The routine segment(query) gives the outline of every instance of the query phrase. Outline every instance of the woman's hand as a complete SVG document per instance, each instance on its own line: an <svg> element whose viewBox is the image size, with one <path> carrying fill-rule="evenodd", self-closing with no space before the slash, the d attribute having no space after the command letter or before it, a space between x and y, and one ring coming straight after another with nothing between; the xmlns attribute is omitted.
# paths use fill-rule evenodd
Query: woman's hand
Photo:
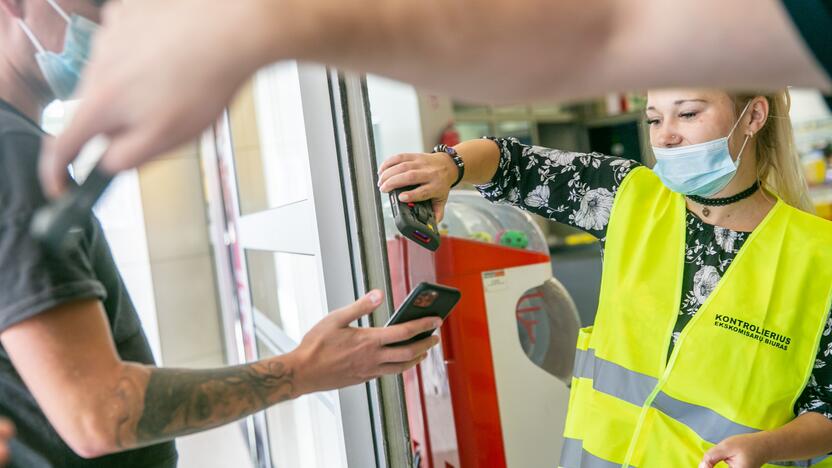
<svg viewBox="0 0 832 468"><path fill-rule="evenodd" d="M8 446L8 441L13 437L15 432L13 424L9 421L3 418L0 418L0 466L5 466L8 462L10 458L10 454Z"/></svg>
<svg viewBox="0 0 832 468"><path fill-rule="evenodd" d="M766 453L766 446L760 435L764 433L756 433L752 434L744 434L727 438L706 452L698 468L712 468L721 461L726 463L732 468L759 468L768 461Z"/></svg>
<svg viewBox="0 0 832 468"><path fill-rule="evenodd" d="M451 186L456 180L458 176L458 168L450 157L446 153L420 154L409 153L396 155L384 161L379 170L379 179L378 186L382 192L387 193L395 189L415 185L419 187L401 194L399 199L404 202L416 202L431 199L437 222L441 221L444 215L444 209Z"/></svg>

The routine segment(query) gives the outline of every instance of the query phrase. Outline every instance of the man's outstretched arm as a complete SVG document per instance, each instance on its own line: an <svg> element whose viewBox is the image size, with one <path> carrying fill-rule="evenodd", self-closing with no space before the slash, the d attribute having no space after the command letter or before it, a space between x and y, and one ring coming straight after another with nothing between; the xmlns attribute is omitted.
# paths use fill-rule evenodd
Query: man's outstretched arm
<svg viewBox="0 0 832 468"><path fill-rule="evenodd" d="M675 86L710 86L724 88L780 88L787 84L830 89L830 82L812 57L779 0L382 0L243 0L205 4L204 0L149 0L121 4L105 12L105 24L81 87L82 104L65 132L43 152L42 179L48 192L55 196L64 189L64 169L87 141L100 133L109 137L111 146L101 163L112 172L138 165L193 138L214 121L239 87L259 68L277 60L294 58L325 63L355 71L376 73L412 83L418 87L464 99L487 101L527 100L533 98L578 99L610 91Z"/></svg>
<svg viewBox="0 0 832 468"><path fill-rule="evenodd" d="M270 35L260 53L270 60L296 57L364 72L371 72L396 78L423 88L459 98L488 102L539 99L576 100L618 90L634 90L673 86L705 86L746 89L778 89L787 84L830 90L830 81L813 58L780 0L672 0L599 0L588 2L577 0L430 0L417 2L356 0L344 2L335 0L262 0L269 23L263 27ZM272 26L292 19L294 26L277 28ZM298 12L286 18L285 11Z"/></svg>
<svg viewBox="0 0 832 468"><path fill-rule="evenodd" d="M380 302L380 293L374 301L368 296L349 306L333 312L309 331L296 351L247 365L207 370L164 369L121 361L116 352L105 315L98 300L81 301L63 305L14 326L3 332L0 338L16 369L59 434L75 452L84 457L92 457L156 443L229 423L275 404L304 394L357 384L381 375L400 372L418 363L439 339L434 336L408 346L394 347L385 346L437 327L439 319L431 318L382 329L351 328L349 323L371 312Z"/></svg>

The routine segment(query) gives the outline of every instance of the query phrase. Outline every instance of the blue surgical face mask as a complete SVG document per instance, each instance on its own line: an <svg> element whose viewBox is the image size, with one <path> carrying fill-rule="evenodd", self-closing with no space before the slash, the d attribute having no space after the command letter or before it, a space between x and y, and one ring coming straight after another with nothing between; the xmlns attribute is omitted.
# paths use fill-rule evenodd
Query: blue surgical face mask
<svg viewBox="0 0 832 468"><path fill-rule="evenodd" d="M68 24L65 36L64 47L60 53L49 51L45 49L29 27L19 18L18 23L37 50L35 57L42 73L52 91L57 99L66 100L72 96L78 85L83 69L88 62L91 51L93 37L99 26L92 21L76 14L69 15L53 0L46 0L52 7Z"/></svg>
<svg viewBox="0 0 832 468"><path fill-rule="evenodd" d="M739 167L742 154L750 136L746 136L735 163L730 153L728 141L751 103L748 102L727 137L725 137L697 144L671 148L652 147L657 162L653 170L667 187L673 191L684 195L711 196L723 190L734 177Z"/></svg>

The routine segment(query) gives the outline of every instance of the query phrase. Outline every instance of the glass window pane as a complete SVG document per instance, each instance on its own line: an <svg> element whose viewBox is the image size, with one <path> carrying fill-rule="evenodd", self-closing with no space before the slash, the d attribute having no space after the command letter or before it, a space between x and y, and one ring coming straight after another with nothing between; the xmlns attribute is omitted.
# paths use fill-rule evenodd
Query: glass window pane
<svg viewBox="0 0 832 468"><path fill-rule="evenodd" d="M295 342L299 343L306 332L326 315L323 299L324 295L319 276L318 259L312 256L264 251L245 250L252 304L255 310L263 313Z"/></svg>
<svg viewBox="0 0 832 468"><path fill-rule="evenodd" d="M245 215L299 201L308 198L310 191L308 156L297 67L296 62L287 62L270 67L258 73L252 81L241 90L231 108L229 114L238 186L241 213Z"/></svg>
<svg viewBox="0 0 832 468"><path fill-rule="evenodd" d="M381 165L384 160L400 153L420 153L425 151L423 139L421 116L417 91L410 85L374 75L367 75L367 83L369 107L373 128L374 142L377 164ZM392 215L389 196L382 194L381 199L386 235L389 240L398 234Z"/></svg>
<svg viewBox="0 0 832 468"><path fill-rule="evenodd" d="M318 394L306 395L296 399L278 404L267 410L266 415L270 439L270 446L273 466L277 468L338 468L347 466L337 392L331 391ZM262 358L274 356L274 352L258 340L258 349Z"/></svg>
<svg viewBox="0 0 832 468"><path fill-rule="evenodd" d="M318 258L314 256L252 250L245 250L252 306L267 317L271 323L268 327L259 325L257 344L260 359L267 358L283 351L287 351L302 340L303 335L327 314L323 302L323 292L319 275ZM336 391L303 396L295 400L278 404L266 411L272 460L274 467L324 468L346 467L346 461L338 395Z"/></svg>
<svg viewBox="0 0 832 468"><path fill-rule="evenodd" d="M372 75L367 75L368 97L370 104L375 149L378 164L390 157L400 153L423 152L424 146L418 97L417 92L412 86L392 80Z"/></svg>

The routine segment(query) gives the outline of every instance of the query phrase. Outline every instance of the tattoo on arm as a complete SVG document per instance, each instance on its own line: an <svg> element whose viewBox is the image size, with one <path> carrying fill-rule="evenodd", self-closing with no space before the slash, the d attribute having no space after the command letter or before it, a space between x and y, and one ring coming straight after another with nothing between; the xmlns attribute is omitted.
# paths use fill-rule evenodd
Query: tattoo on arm
<svg viewBox="0 0 832 468"><path fill-rule="evenodd" d="M285 400L292 398L294 393L293 374L282 361L271 359L251 364L212 370L186 370L146 368L150 374L139 380L146 380L146 386L143 392L134 373L127 373L120 381L115 393L120 406L116 420L118 425L116 444L121 449L151 444L226 424Z"/></svg>

